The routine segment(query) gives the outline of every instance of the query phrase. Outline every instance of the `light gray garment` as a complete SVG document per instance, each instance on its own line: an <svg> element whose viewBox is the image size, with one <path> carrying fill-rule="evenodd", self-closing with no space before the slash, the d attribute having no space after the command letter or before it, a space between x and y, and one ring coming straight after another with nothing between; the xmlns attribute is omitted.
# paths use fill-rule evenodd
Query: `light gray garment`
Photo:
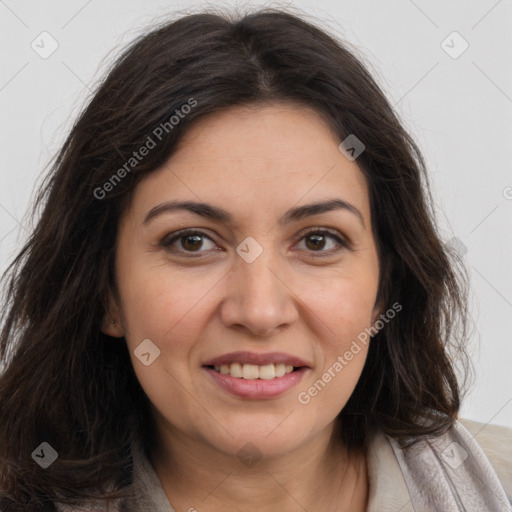
<svg viewBox="0 0 512 512"><path fill-rule="evenodd" d="M512 512L512 429L462 420L467 427L457 420L453 429L441 436L429 441L423 440L407 449L401 449L395 439L378 432L371 440L368 452L369 501L367 512ZM133 484L137 492L136 502L121 505L118 510L122 512L176 512L169 501L151 464L139 446L133 446L134 470ZM207 510L207 504L195 505L198 511ZM485 453L492 454L492 465ZM62 508L62 512L70 510Z"/></svg>
<svg viewBox="0 0 512 512"><path fill-rule="evenodd" d="M460 422L456 422L449 436L441 436L430 442L423 441L404 452L393 438L389 440L401 469L411 497L415 512L441 511L445 512L472 511L498 512L512 510L509 499L506 495L504 489L484 452L469 432Z"/></svg>

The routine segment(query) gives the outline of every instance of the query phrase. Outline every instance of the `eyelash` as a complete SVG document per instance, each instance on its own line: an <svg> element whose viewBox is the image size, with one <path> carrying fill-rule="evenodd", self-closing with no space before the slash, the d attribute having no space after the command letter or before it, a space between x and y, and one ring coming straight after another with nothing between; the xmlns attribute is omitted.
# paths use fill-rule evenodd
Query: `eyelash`
<svg viewBox="0 0 512 512"><path fill-rule="evenodd" d="M197 257L195 253L199 254L207 251L190 251L178 250L171 248L172 244L180 239L185 238L188 236L196 235L207 238L215 243L210 236L200 231L191 229L189 229L173 233L164 238L160 244L162 246L171 252L184 252L186 256L192 258ZM303 234L299 240L299 242L311 235L325 235L337 241L341 248L336 250L322 251L310 251L313 258L321 258L330 256L344 249L350 249L350 244L334 232L333 232L324 228L322 229L314 229Z"/></svg>

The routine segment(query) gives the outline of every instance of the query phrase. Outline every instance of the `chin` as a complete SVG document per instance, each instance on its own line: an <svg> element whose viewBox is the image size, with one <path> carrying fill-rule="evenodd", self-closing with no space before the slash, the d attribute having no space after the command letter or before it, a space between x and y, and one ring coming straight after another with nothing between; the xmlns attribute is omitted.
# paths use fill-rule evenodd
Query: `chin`
<svg viewBox="0 0 512 512"><path fill-rule="evenodd" d="M294 423L284 424L283 419L286 415L276 420L274 414L265 425L257 424L258 420L253 417L231 422L227 434L222 428L215 439L211 439L211 429L208 433L210 443L220 450L231 455L235 455L240 458L246 455L252 456L257 458L279 456L299 447L306 437L305 423L300 426Z"/></svg>

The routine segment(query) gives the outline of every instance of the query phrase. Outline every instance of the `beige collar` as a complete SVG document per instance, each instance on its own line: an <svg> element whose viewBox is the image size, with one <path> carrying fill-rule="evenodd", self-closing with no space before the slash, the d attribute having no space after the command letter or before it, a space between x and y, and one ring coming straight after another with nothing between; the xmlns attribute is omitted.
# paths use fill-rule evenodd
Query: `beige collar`
<svg viewBox="0 0 512 512"><path fill-rule="evenodd" d="M378 431L373 437L370 443L367 457L369 484L369 499L367 512L414 512L409 493L399 465L397 461L392 448L386 436Z"/></svg>

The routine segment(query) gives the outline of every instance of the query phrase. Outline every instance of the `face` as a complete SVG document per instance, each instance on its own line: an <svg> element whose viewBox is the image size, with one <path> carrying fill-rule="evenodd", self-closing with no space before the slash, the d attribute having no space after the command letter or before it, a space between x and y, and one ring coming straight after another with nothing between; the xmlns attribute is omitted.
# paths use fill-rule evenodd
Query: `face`
<svg viewBox="0 0 512 512"><path fill-rule="evenodd" d="M368 192L365 178L355 162L349 160L337 149L340 142L314 110L286 105L234 107L202 120L186 134L172 158L138 184L129 209L124 213L119 226L116 269L119 298L112 302L111 316L117 322L104 329L110 336L125 336L136 375L150 401L158 433L185 438L227 454L234 454L249 441L266 457L298 449L332 429L335 418L349 398L361 374L368 347L361 343L357 352L352 342L374 322L380 312L375 307L379 278L378 254L372 233ZM336 208L307 210L306 205L339 201ZM207 203L208 207L172 208L171 202Z"/></svg>

